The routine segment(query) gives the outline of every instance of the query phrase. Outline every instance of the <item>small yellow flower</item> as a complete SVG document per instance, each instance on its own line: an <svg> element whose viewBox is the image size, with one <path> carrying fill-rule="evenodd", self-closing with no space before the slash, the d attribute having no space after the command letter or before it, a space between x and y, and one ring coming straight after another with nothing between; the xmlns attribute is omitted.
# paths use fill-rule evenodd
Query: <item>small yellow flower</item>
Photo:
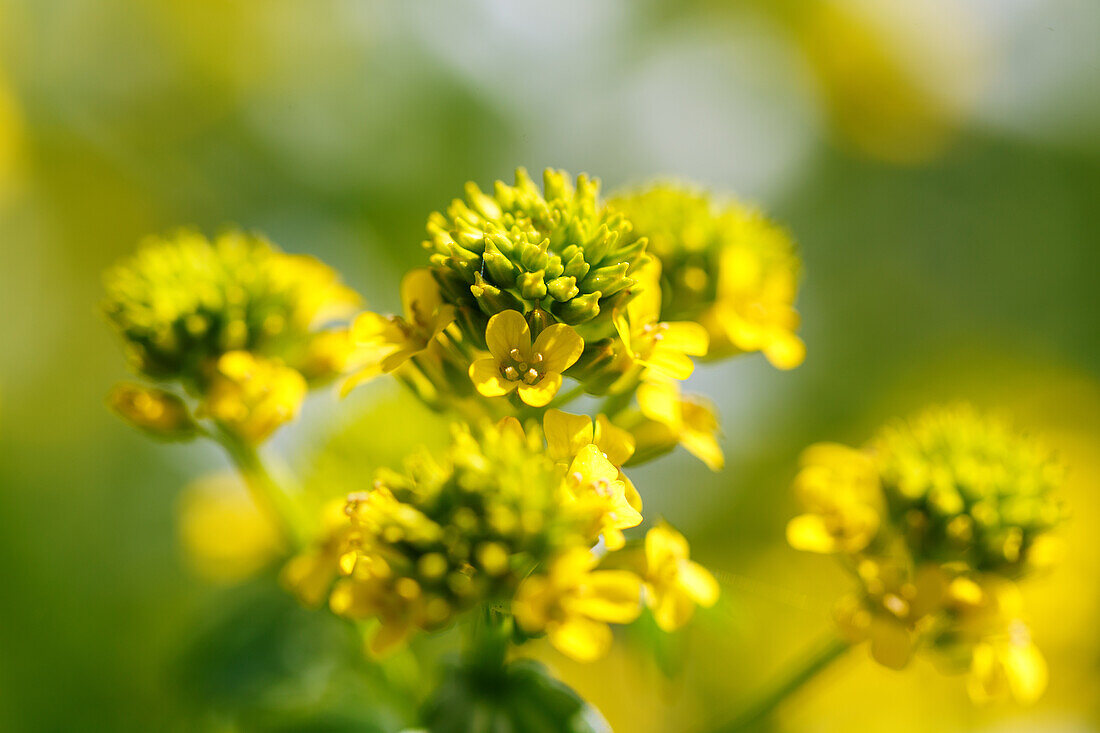
<svg viewBox="0 0 1100 733"><path fill-rule="evenodd" d="M276 429L296 416L308 390L305 379L296 371L273 361L261 359L246 351L227 352L219 358L200 409L201 414L210 417L248 442L260 443L272 434Z"/></svg>
<svg viewBox="0 0 1100 733"><path fill-rule="evenodd" d="M791 369L801 364L805 357L805 345L795 334L801 320L793 306L797 291L797 260L771 262L747 247L727 246L720 254L717 296L714 308L702 318L711 331L721 331L736 349L745 352L761 351L774 366L780 369ZM757 227L751 239L776 239L778 243L769 249L782 251L787 235L764 220L748 219L744 225Z"/></svg>
<svg viewBox="0 0 1100 733"><path fill-rule="evenodd" d="M113 388L108 397L108 403L111 409L132 425L156 437L167 440L187 440L197 433L197 427L182 399L167 391L131 383L120 383Z"/></svg>
<svg viewBox="0 0 1100 733"><path fill-rule="evenodd" d="M372 312L365 312L357 316L351 327L351 340L358 346L362 368L344 383L341 390L345 395L355 387L383 373L395 370L408 360L424 351L455 319L455 307L442 302L438 286L430 272L425 269L414 269L404 276L401 287L404 316L386 316Z"/></svg>
<svg viewBox="0 0 1100 733"><path fill-rule="evenodd" d="M607 460L619 469L618 480L624 483L626 500L636 511L641 511L642 501L637 489L620 468L633 456L635 449L635 439L630 432L616 426L604 415L598 415L594 423L588 416L571 414L552 409L544 415L543 428L549 454L555 461L569 465L587 445L595 445Z"/></svg>
<svg viewBox="0 0 1100 733"><path fill-rule="evenodd" d="M516 390L522 402L533 407L544 407L552 400L562 384L562 373L578 360L584 348L583 339L567 324L554 324L544 329L532 344L530 328L522 314L512 309L494 315L489 321L485 336L490 355L476 360L469 366L469 375L479 393L488 397L504 396Z"/></svg>
<svg viewBox="0 0 1100 733"><path fill-rule="evenodd" d="M622 530L636 526L642 522L642 515L629 501L626 494L626 483L620 479L621 472L595 444L589 444L580 450L567 469L566 487L575 500L600 507L599 522L599 532L610 550L620 549L625 542Z"/></svg>
<svg viewBox="0 0 1100 733"><path fill-rule="evenodd" d="M638 295L627 304L625 311L616 313L614 321L617 332L632 360L645 367L643 379L653 375L680 380L689 378L695 368L690 356L706 356L709 345L709 336L706 329L698 323L690 321L659 322L661 300L660 265L657 260L651 260L633 275L640 286Z"/></svg>
<svg viewBox="0 0 1100 733"><path fill-rule="evenodd" d="M794 549L824 553L856 553L866 548L878 532L883 505L880 482L874 461L868 454L839 444L821 443L806 450L801 459L803 467L795 479L795 491L806 512L792 519L787 526L787 540Z"/></svg>
<svg viewBox="0 0 1100 733"><path fill-rule="evenodd" d="M679 444L699 459L713 471L719 471L724 465L724 457L717 438L719 429L717 417L713 408L701 399L681 396L678 384L670 381L644 383L637 391L638 404L643 416L648 420L633 430L641 453L643 443L647 446L647 452L658 453Z"/></svg>
<svg viewBox="0 0 1100 733"><path fill-rule="evenodd" d="M646 600L659 627L666 632L674 631L688 622L693 614L696 605L707 607L713 606L719 596L719 587L712 574L699 564L689 559L689 546L684 536L663 522L647 532L645 540L646 572Z"/></svg>
<svg viewBox="0 0 1100 733"><path fill-rule="evenodd" d="M519 586L513 606L516 621L525 632L534 633L545 631L550 641L559 651L579 661L592 661L604 655L612 643L612 634L608 623L625 624L635 620L640 612L641 580L631 572L622 570L594 570L598 559L588 550L577 548L565 552L551 563L547 573L531 575Z"/></svg>

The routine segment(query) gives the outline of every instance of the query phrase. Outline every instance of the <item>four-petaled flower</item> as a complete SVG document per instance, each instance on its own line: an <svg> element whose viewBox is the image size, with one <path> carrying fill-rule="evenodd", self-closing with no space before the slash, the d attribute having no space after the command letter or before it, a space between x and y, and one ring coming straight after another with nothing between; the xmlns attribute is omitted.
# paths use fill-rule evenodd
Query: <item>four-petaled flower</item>
<svg viewBox="0 0 1100 733"><path fill-rule="evenodd" d="M639 616L642 585L636 574L623 570L594 570L598 559L587 549L575 548L562 554L550 564L548 575L531 575L519 587L513 605L516 622L528 633L546 632L551 643L561 652L580 661L592 661L606 653L613 637L608 623L628 624Z"/></svg>
<svg viewBox="0 0 1100 733"><path fill-rule="evenodd" d="M563 383L562 373L576 362L584 348L583 340L572 327L565 324L555 324L544 328L532 344L531 332L524 316L517 311L509 310L494 315L489 321L486 331L486 342L490 355L476 360L469 366L469 375L479 393L488 397L504 396L516 390L522 402L533 407L543 407L551 401Z"/></svg>
<svg viewBox="0 0 1100 733"><path fill-rule="evenodd" d="M719 587L713 576L701 565L689 559L689 546L684 536L664 522L648 531L645 540L646 573L645 582L647 604L652 611L657 624L662 630L670 632L679 628L690 620L696 605L707 607L713 606L719 596Z"/></svg>

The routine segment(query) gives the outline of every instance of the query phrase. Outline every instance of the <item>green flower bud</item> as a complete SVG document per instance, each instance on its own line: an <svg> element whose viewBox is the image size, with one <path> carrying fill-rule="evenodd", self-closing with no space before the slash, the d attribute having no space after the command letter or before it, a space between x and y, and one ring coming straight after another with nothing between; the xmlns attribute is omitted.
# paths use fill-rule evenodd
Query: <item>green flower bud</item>
<svg viewBox="0 0 1100 733"><path fill-rule="evenodd" d="M606 211L598 200L598 182L579 175L574 186L563 172L545 171L542 193L522 169L517 171L514 186L497 181L490 196L472 183L465 186L465 199L456 199L445 212L430 215L427 226L428 237L424 244L445 299L458 307L477 305L488 316L509 308L525 313L541 307L572 326L597 318L605 304L601 301L628 290L633 281L627 276L644 255L645 241L631 234L631 226L623 215Z"/></svg>

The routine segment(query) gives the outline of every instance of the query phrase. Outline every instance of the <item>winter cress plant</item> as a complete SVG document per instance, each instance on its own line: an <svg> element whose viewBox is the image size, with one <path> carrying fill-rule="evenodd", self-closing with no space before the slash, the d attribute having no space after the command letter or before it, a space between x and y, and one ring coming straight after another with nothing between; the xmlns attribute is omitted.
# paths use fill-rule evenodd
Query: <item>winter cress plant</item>
<svg viewBox="0 0 1100 733"><path fill-rule="evenodd" d="M544 636L557 651L582 662L600 658L613 643L613 628L648 614L662 631L673 632L720 595L714 577L691 557L686 538L664 521L644 525L642 496L625 471L682 446L715 471L723 467L717 414L707 399L681 391L697 361L760 352L781 370L796 367L805 356L794 307L800 263L788 233L755 210L684 186L663 184L600 200L598 181L547 170L541 188L521 169L512 184L498 182L487 192L470 182L462 197L428 218L424 266L404 275L399 314L361 312L358 297L332 269L312 258L286 254L258 236L231 231L212 240L190 231L151 241L107 273L104 309L141 381L119 384L109 395L111 409L142 430L162 440L213 439L225 449L279 538L263 535L267 546L287 549L281 582L309 606L322 604L363 631L370 654L385 655L415 635L464 628L462 655L424 706L421 723L432 730L595 730L602 725L589 707L538 665L518 658L527 641ZM839 555L860 586L838 613L846 640L829 645L825 659L866 638L876 659L897 668L916 652L933 651L970 670L974 697L995 696L1003 687L1026 699L1042 691L1042 666L1020 620L1012 582L1045 558L1044 534L1061 516L1049 495L1058 475L1045 454L1004 427L963 410L937 413L886 430L864 451L821 445L808 452L796 488L807 509L788 529L794 547ZM415 452L399 470L337 477L347 496L322 508L268 471L258 449L279 427L294 419L310 389L336 380L343 392L387 374L452 424L449 448ZM798 685L789 683L769 691L742 716L752 724Z"/></svg>

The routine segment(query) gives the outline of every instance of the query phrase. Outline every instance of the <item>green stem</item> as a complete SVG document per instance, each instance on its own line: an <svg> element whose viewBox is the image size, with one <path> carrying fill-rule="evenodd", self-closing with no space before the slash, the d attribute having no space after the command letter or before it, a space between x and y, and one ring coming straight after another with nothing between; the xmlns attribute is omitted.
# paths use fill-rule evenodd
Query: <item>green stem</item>
<svg viewBox="0 0 1100 733"><path fill-rule="evenodd" d="M849 642L831 634L825 641L771 685L764 690L730 722L714 727L711 733L734 733L757 730L760 723L768 718L784 701L843 655L850 647Z"/></svg>
<svg viewBox="0 0 1100 733"><path fill-rule="evenodd" d="M560 408L585 393L585 385L579 382L577 385L565 392L561 393L548 405L546 409Z"/></svg>
<svg viewBox="0 0 1100 733"><path fill-rule="evenodd" d="M512 635L512 619L509 615L486 604L477 615L473 617L466 648L463 655L465 664L481 673L491 676L499 675L504 669Z"/></svg>
<svg viewBox="0 0 1100 733"><path fill-rule="evenodd" d="M244 481L257 508L266 515L279 530L292 551L296 551L305 545L308 539L304 530L298 505L282 488L269 472L255 446L229 431L222 429L211 435L225 450Z"/></svg>

